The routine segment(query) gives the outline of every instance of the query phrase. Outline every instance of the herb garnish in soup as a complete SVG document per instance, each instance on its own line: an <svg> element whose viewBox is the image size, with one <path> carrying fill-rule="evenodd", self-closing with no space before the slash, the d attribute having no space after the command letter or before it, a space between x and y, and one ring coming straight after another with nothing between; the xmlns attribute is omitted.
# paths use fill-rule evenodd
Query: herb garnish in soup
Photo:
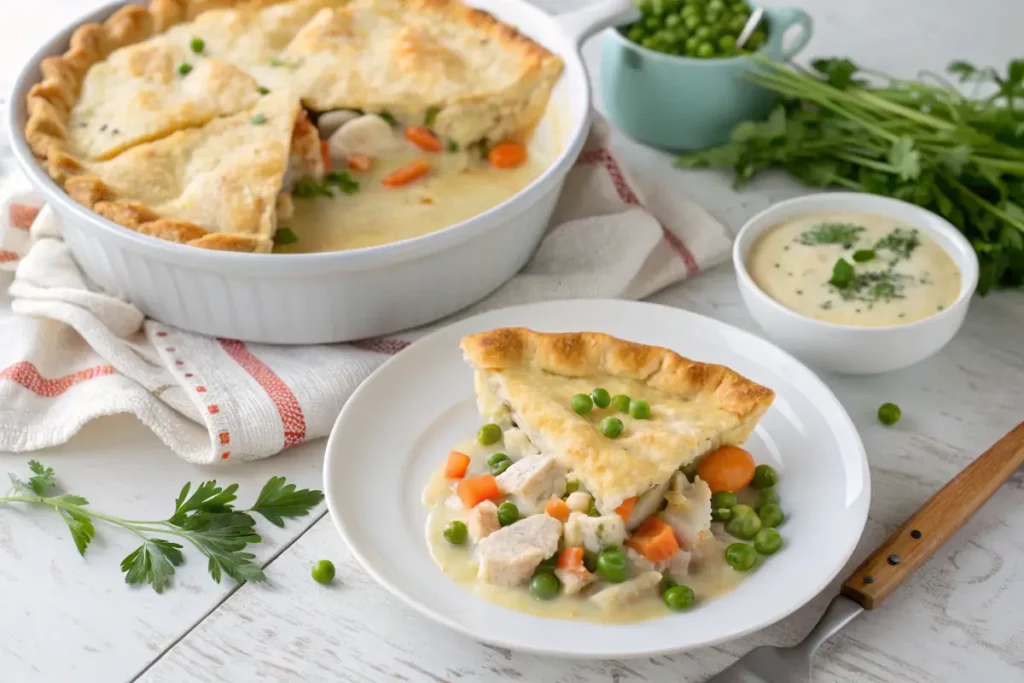
<svg viewBox="0 0 1024 683"><path fill-rule="evenodd" d="M959 296L961 280L960 271L949 254L927 234L909 225L881 215L846 213L816 213L796 217L773 226L755 244L749 256L748 269L755 283L773 299L803 315L828 322L864 326L878 326L908 323L931 316L952 304Z"/></svg>

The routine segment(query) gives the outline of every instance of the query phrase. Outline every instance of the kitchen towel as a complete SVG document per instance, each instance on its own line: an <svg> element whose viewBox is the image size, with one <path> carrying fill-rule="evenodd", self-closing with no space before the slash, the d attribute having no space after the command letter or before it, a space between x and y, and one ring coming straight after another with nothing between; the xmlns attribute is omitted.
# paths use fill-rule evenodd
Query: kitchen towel
<svg viewBox="0 0 1024 683"><path fill-rule="evenodd" d="M93 418L118 413L134 413L178 456L195 463L264 458L310 439L327 436L346 399L376 367L422 335L458 317L509 305L561 298L642 298L726 259L731 241L725 228L696 204L664 187L653 177L637 183L609 151L607 125L598 119L582 153L569 175L549 230L531 261L519 274L486 299L448 319L423 328L376 339L341 344L297 347L264 345L198 335L149 320L131 304L102 292L84 278L61 238L56 216L36 195L12 196L4 210L0 232L0 272L0 287L8 281L13 316L0 317L0 451L26 452L62 444Z"/></svg>

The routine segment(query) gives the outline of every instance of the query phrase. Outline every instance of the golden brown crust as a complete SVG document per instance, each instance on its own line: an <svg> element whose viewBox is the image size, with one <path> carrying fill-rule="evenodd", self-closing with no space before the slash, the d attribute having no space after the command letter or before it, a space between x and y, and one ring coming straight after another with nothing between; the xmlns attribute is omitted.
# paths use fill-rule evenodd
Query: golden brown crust
<svg viewBox="0 0 1024 683"><path fill-rule="evenodd" d="M468 360L480 369L498 371L526 367L568 377L585 377L605 374L643 382L655 389L692 398L702 394L712 396L722 408L743 420L764 412L774 399L774 392L740 375L727 367L690 360L668 349L626 341L601 333L588 332L566 333L542 333L523 328L500 328L464 337L461 347Z"/></svg>

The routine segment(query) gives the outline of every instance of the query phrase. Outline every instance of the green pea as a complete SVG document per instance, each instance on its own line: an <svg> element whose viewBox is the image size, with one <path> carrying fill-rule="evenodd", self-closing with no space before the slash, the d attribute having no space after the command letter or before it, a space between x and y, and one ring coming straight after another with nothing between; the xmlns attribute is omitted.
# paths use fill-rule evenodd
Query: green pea
<svg viewBox="0 0 1024 683"><path fill-rule="evenodd" d="M657 47L657 41L653 37L649 36L642 39L641 44L644 48L653 49Z"/></svg>
<svg viewBox="0 0 1024 683"><path fill-rule="evenodd" d="M770 555L775 553L782 547L783 543L782 537L776 529L772 528L761 529L754 537L754 547L759 554L766 555Z"/></svg>
<svg viewBox="0 0 1024 683"><path fill-rule="evenodd" d="M709 0L707 7L708 11L715 11L719 12L724 11L725 7L725 3L720 0Z"/></svg>
<svg viewBox="0 0 1024 683"><path fill-rule="evenodd" d="M714 521L727 522L732 518L732 509L727 507L722 508L713 508L711 515Z"/></svg>
<svg viewBox="0 0 1024 683"><path fill-rule="evenodd" d="M756 489L765 489L774 486L778 481L778 474L774 468L767 464L757 465L752 481L750 485Z"/></svg>
<svg viewBox="0 0 1024 683"><path fill-rule="evenodd" d="M728 533L735 537L745 540L751 540L761 528L761 522L756 512L748 506L740 504L732 507L732 517L727 523L725 529Z"/></svg>
<svg viewBox="0 0 1024 683"><path fill-rule="evenodd" d="M574 480L567 480L565 490L565 497L579 490L579 484L578 480L572 479Z"/></svg>
<svg viewBox="0 0 1024 683"><path fill-rule="evenodd" d="M595 388L591 393L591 398L595 406L603 409L608 407L612 400L611 396L608 391L602 388Z"/></svg>
<svg viewBox="0 0 1024 683"><path fill-rule="evenodd" d="M499 505L497 512L498 521L502 527L509 526L513 524L519 520L520 516L518 508L514 503L506 501Z"/></svg>
<svg viewBox="0 0 1024 683"><path fill-rule="evenodd" d="M766 35L762 29L758 29L753 32L746 45L751 49L756 49L760 47L765 43Z"/></svg>
<svg viewBox="0 0 1024 683"><path fill-rule="evenodd" d="M651 12L655 15L661 16L666 12L667 8L664 0L651 0Z"/></svg>
<svg viewBox="0 0 1024 683"><path fill-rule="evenodd" d="M711 36L711 31L710 27L706 26L699 26L694 32L694 36L703 41L707 39Z"/></svg>
<svg viewBox="0 0 1024 683"><path fill-rule="evenodd" d="M333 581L336 572L335 567L331 561L325 560L319 560L314 566L311 573L313 579L317 582L323 584L329 584Z"/></svg>
<svg viewBox="0 0 1024 683"><path fill-rule="evenodd" d="M755 511L759 511L766 505L779 503L779 497L775 487L771 487L759 491L756 498L753 506Z"/></svg>
<svg viewBox="0 0 1024 683"><path fill-rule="evenodd" d="M693 606L696 600L694 591L690 587L683 585L676 585L668 588L663 592L662 597L664 602L670 609L677 610L684 610Z"/></svg>
<svg viewBox="0 0 1024 683"><path fill-rule="evenodd" d="M753 568L757 561L757 551L751 546L744 543L733 543L726 548L725 555L726 562L733 568L739 571L747 571Z"/></svg>
<svg viewBox="0 0 1024 683"><path fill-rule="evenodd" d="M482 445L491 445L502 439L502 428L498 425L493 423L489 423L482 426L479 430L477 436L477 441Z"/></svg>
<svg viewBox="0 0 1024 683"><path fill-rule="evenodd" d="M603 549L599 554L597 560L597 572L599 576L612 583L619 583L625 581L627 577L627 560L625 555L622 550L616 547Z"/></svg>
<svg viewBox="0 0 1024 683"><path fill-rule="evenodd" d="M596 573L597 569L598 553L588 550L584 550L583 565L590 573Z"/></svg>
<svg viewBox="0 0 1024 683"><path fill-rule="evenodd" d="M628 413L630 408L631 400L629 396L624 394L617 394L611 400L612 405L620 412Z"/></svg>
<svg viewBox="0 0 1024 683"><path fill-rule="evenodd" d="M689 30L693 31L699 28L701 21L700 17L695 14L689 14L684 20L685 27Z"/></svg>
<svg viewBox="0 0 1024 683"><path fill-rule="evenodd" d="M635 419L649 419L651 414L651 409L649 404L646 400L640 399L633 399L630 404L630 415Z"/></svg>
<svg viewBox="0 0 1024 683"><path fill-rule="evenodd" d="M602 516L596 505L595 499L591 498L588 510L586 515L593 517L597 517Z"/></svg>
<svg viewBox="0 0 1024 683"><path fill-rule="evenodd" d="M613 439L617 438L623 431L623 422L617 418L609 416L601 420L599 427L600 431L608 438Z"/></svg>
<svg viewBox="0 0 1024 683"><path fill-rule="evenodd" d="M460 545L466 542L468 534L468 530L465 523L458 520L454 520L446 525L443 532L445 539L450 543L454 545Z"/></svg>
<svg viewBox="0 0 1024 683"><path fill-rule="evenodd" d="M780 506L776 504L766 504L758 512L762 528L774 528L780 526L786 518Z"/></svg>
<svg viewBox="0 0 1024 683"><path fill-rule="evenodd" d="M711 500L712 508L731 508L737 505L738 501L735 493L728 491L719 491L712 495Z"/></svg>
<svg viewBox="0 0 1024 683"><path fill-rule="evenodd" d="M510 459L506 458L506 459L498 461L495 465L489 467L490 473L495 477L503 473L513 464Z"/></svg>
<svg viewBox="0 0 1024 683"><path fill-rule="evenodd" d="M507 454L501 452L497 452L492 454L487 458L486 462L489 467L492 467L505 460L511 460Z"/></svg>
<svg viewBox="0 0 1024 683"><path fill-rule="evenodd" d="M638 43L642 40L645 34L644 32L644 28L638 24L634 24L627 32L627 37L630 41Z"/></svg>
<svg viewBox="0 0 1024 683"><path fill-rule="evenodd" d="M190 42L190 47L192 51L197 54L201 54L204 50L205 46L205 42L202 38L198 37L194 37Z"/></svg>
<svg viewBox="0 0 1024 683"><path fill-rule="evenodd" d="M725 51L730 51L735 48L736 40L735 36L729 35L722 35L718 40L719 48Z"/></svg>
<svg viewBox="0 0 1024 683"><path fill-rule="evenodd" d="M705 42L701 43L697 50L697 56L703 58L709 58L714 56L714 47L709 43Z"/></svg>
<svg viewBox="0 0 1024 683"><path fill-rule="evenodd" d="M731 18L728 23L728 27L733 31L737 32L742 31L748 19L748 16L742 15L736 15Z"/></svg>
<svg viewBox="0 0 1024 683"><path fill-rule="evenodd" d="M680 470L688 480L691 484L695 479L697 475L697 471L699 463L700 462L694 461L680 468Z"/></svg>
<svg viewBox="0 0 1024 683"><path fill-rule="evenodd" d="M545 572L553 573L557 565L558 555L557 551L555 554L542 560L535 571L536 573Z"/></svg>
<svg viewBox="0 0 1024 683"><path fill-rule="evenodd" d="M677 15L669 15L665 17L664 24L666 28L673 28L677 26L682 22L681 18Z"/></svg>
<svg viewBox="0 0 1024 683"><path fill-rule="evenodd" d="M571 398L570 405L575 412L580 415L587 415L593 408L593 402L590 396L581 393L575 395Z"/></svg>
<svg viewBox="0 0 1024 683"><path fill-rule="evenodd" d="M541 600L550 600L556 597L561 588L561 583L557 577L552 573L546 572L539 572L530 580L529 590L530 594L536 599Z"/></svg>
<svg viewBox="0 0 1024 683"><path fill-rule="evenodd" d="M878 417L879 421L888 426L896 424L901 419L901 410L895 403L883 403L878 410Z"/></svg>

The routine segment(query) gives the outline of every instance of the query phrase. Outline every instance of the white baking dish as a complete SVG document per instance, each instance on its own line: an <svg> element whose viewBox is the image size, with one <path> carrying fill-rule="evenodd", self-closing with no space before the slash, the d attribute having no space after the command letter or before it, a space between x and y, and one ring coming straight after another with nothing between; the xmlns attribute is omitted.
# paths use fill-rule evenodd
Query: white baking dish
<svg viewBox="0 0 1024 683"><path fill-rule="evenodd" d="M310 254L244 254L200 249L144 236L103 218L70 199L41 169L24 139L25 95L40 78L39 63L46 57L65 51L72 30L85 21L102 21L124 3L115 3L77 20L42 47L20 72L11 95L8 120L12 146L19 165L59 215L64 237L81 268L99 286L132 302L149 316L169 325L205 334L257 342L291 344L337 342L376 336L428 323L478 301L506 281L527 262L545 231L566 175L582 149L589 127L592 94L579 50L581 42L595 31L635 19L639 15L630 0L602 0L575 12L552 17L524 0L470 0L470 4L489 12L562 57L565 67L532 145L545 145L554 162L541 176L512 198L480 215L437 232L405 241L352 251Z"/></svg>

